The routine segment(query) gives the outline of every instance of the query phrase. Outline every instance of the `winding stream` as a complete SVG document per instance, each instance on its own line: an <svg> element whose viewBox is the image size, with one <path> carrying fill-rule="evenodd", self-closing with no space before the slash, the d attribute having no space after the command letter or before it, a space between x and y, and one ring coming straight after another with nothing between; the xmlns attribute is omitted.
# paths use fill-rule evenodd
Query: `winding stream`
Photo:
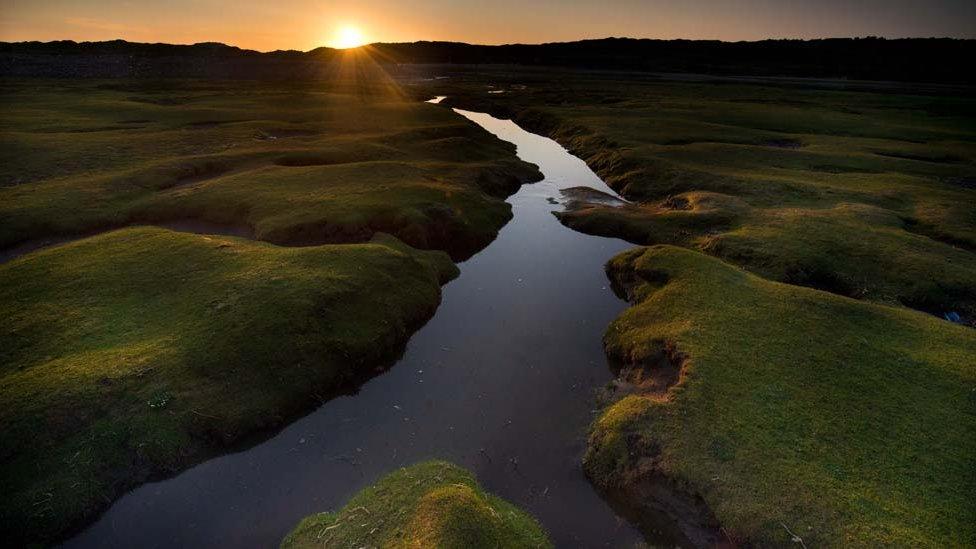
<svg viewBox="0 0 976 549"><path fill-rule="evenodd" d="M627 306L611 292L602 267L609 257L632 246L622 241L584 235L562 227L551 213L562 188L585 186L613 193L585 164L551 140L524 131L511 122L460 110L456 111L518 147L518 156L539 165L546 179L524 187L509 199L515 216L488 247L461 265L461 276L444 287L442 303L429 323L411 338L404 356L392 369L366 383L357 394L334 399L266 441L246 451L209 460L171 479L141 486L118 500L96 523L64 545L70 547L273 547L304 515L341 507L352 494L395 468L433 457L451 460L473 471L485 488L528 510L542 522L558 547L631 546L642 537L613 512L584 477L580 464L587 428L594 416L596 390L612 379L600 342L605 326Z"/></svg>

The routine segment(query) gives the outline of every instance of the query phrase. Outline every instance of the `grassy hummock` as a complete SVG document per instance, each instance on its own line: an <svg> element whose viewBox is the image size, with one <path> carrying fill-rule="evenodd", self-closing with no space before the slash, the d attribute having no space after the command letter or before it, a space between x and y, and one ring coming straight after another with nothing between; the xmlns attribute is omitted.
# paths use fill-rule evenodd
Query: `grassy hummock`
<svg viewBox="0 0 976 549"><path fill-rule="evenodd" d="M630 490L631 504L641 505L641 482L661 474L680 490L702 497L732 539L763 545L789 545L794 533L810 547L899 545L937 547L975 544L976 476L976 331L917 312L850 299L822 291L769 281L698 252L666 245L627 251L608 263L608 274L634 305L610 325L604 340L609 354L623 364L618 400L595 422L585 462L587 472L602 488Z"/></svg>
<svg viewBox="0 0 976 549"><path fill-rule="evenodd" d="M456 259L466 258L491 241L512 214L504 199L524 182L541 178L536 167L516 159L513 147L447 109L405 98L393 92L363 94L340 93L330 82L262 83L185 80L158 81L23 80L0 83L0 98L4 105L0 125L0 250L39 238L78 235L135 224L189 219L244 228L257 239L282 244L311 244L367 241L376 232L386 232L417 248L446 250Z"/></svg>
<svg viewBox="0 0 976 549"><path fill-rule="evenodd" d="M542 177L535 167L517 159L514 148L449 110L405 97L394 82L369 76L350 64L351 72L321 81L261 82L198 80L5 80L0 86L0 257L21 257L0 265L0 312L6 320L0 330L0 446L0 534L13 544L54 542L84 524L126 490L145 480L167 475L271 429L373 375L394 359L412 332L431 316L440 300L440 285L457 275L455 264L488 244L512 215L505 198L523 183ZM189 227L248 235L254 240L177 233L143 224ZM51 241L63 244L21 255Z"/></svg>
<svg viewBox="0 0 976 549"><path fill-rule="evenodd" d="M635 204L623 207L593 201L557 215L564 224L584 232L627 239L640 245L674 244L703 251L770 279L821 289L859 299L909 307L940 316L956 313L968 324L976 326L976 100L955 90L919 95L911 88L856 92L818 89L815 79L804 86L658 82L582 74L562 78L558 87L531 84L487 97L481 90L440 90L456 94L459 104L500 108L525 128L554 138L590 165L610 186Z"/></svg>
<svg viewBox="0 0 976 549"><path fill-rule="evenodd" d="M246 435L266 431L370 375L396 356L412 332L432 315L440 300L440 285L458 274L445 252L414 250L390 236L379 235L369 243L290 248L230 237L196 235L138 226L39 251L0 265L0 315L5 319L0 332L0 463L0 529L9 543L49 542L82 523L134 484L170 473L215 454Z"/></svg>
<svg viewBox="0 0 976 549"><path fill-rule="evenodd" d="M573 229L656 246L623 253L608 264L609 275L635 303L605 333L606 352L620 368L612 403L593 425L585 466L593 481L640 523L653 525L662 510L671 510L676 524L689 538L780 547L803 540L807 546L966 546L976 544L976 475L976 212L976 100L957 90L890 86L878 94L869 82L851 84L862 91L838 90L823 82L697 83L645 80L636 75L551 74L541 71L491 83L506 93L487 95L478 77L437 89L460 105L510 117L525 128L552 137L582 159L630 203L573 193L559 220Z"/></svg>
<svg viewBox="0 0 976 549"><path fill-rule="evenodd" d="M342 510L313 515L306 518L283 540L281 548L330 547L435 547L448 549L552 547L540 525L529 515L502 499L484 492L470 473L454 465L440 461L429 461L395 471L359 493Z"/></svg>

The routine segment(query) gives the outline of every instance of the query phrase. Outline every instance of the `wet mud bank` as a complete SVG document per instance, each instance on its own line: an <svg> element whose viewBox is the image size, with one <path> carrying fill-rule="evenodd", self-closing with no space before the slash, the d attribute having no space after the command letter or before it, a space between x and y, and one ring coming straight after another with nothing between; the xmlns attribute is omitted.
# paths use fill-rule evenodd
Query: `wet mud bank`
<svg viewBox="0 0 976 549"><path fill-rule="evenodd" d="M650 539L655 540L663 546L706 548L730 548L743 546L729 538L711 511L702 499L687 492L666 476L654 471L642 473L637 479L615 486L598 487L600 494L616 512L636 526Z"/></svg>

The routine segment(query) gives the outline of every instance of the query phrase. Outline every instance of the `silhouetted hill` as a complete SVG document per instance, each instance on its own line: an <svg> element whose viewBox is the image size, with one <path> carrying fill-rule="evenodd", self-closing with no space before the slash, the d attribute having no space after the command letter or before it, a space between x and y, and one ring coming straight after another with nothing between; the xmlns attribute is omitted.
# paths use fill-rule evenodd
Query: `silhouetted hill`
<svg viewBox="0 0 976 549"><path fill-rule="evenodd" d="M945 82L974 82L973 73L965 68L976 55L976 40L936 39L907 39L889 40L877 38L809 40L769 40L754 42L737 42L610 38L597 40L531 45L482 46L454 43L420 42L409 44L377 44L373 46L393 58L415 63L503 63L667 72L686 72L731 75L823 77L861 79Z"/></svg>
<svg viewBox="0 0 976 549"><path fill-rule="evenodd" d="M880 38L805 40L769 40L750 42L609 38L560 43L490 46L445 42L379 43L366 48L381 63L506 64L663 72L684 72L726 75L815 77L955 83L976 83L976 74L965 68L976 56L976 41L941 38L888 40ZM215 43L184 45L130 43L120 41L75 43L71 41L0 43L0 74L7 76L77 76L100 77L136 76L279 77L314 77L323 74L322 64L338 57L340 51L322 47L309 52L281 51L263 53Z"/></svg>
<svg viewBox="0 0 976 549"><path fill-rule="evenodd" d="M264 53L211 42L188 45L134 43L120 40L101 42L77 42L71 41L0 43L0 74L7 76L50 77L205 77L225 78L285 76L308 72L307 76L315 76L310 70L316 63L310 54L297 51L280 51Z"/></svg>

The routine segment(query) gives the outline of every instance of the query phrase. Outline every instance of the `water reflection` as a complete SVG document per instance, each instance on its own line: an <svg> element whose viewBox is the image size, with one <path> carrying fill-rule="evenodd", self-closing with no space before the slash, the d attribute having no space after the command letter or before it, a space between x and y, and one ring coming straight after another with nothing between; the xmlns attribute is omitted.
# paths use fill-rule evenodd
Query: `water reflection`
<svg viewBox="0 0 976 549"><path fill-rule="evenodd" d="M412 338L404 356L393 369L365 384L358 394L333 400L253 449L208 461L172 479L142 486L117 501L98 522L66 545L70 547L272 547L305 515L339 507L356 491L399 466L434 457L449 459L474 471L487 489L525 508L541 520L558 546L586 547L632 545L640 536L602 501L582 474L580 463L586 429L594 414L594 391L611 379L600 343L604 328L626 306L611 293L601 265L612 255L630 246L622 241L583 235L562 227L550 213L561 189L586 185L605 192L613 192L580 161L551 140L525 132L512 123L478 113L456 111L518 146L518 156L539 165L547 179L524 187L510 199L515 216L489 247L461 265L462 275L444 288L443 301L434 318Z"/></svg>

